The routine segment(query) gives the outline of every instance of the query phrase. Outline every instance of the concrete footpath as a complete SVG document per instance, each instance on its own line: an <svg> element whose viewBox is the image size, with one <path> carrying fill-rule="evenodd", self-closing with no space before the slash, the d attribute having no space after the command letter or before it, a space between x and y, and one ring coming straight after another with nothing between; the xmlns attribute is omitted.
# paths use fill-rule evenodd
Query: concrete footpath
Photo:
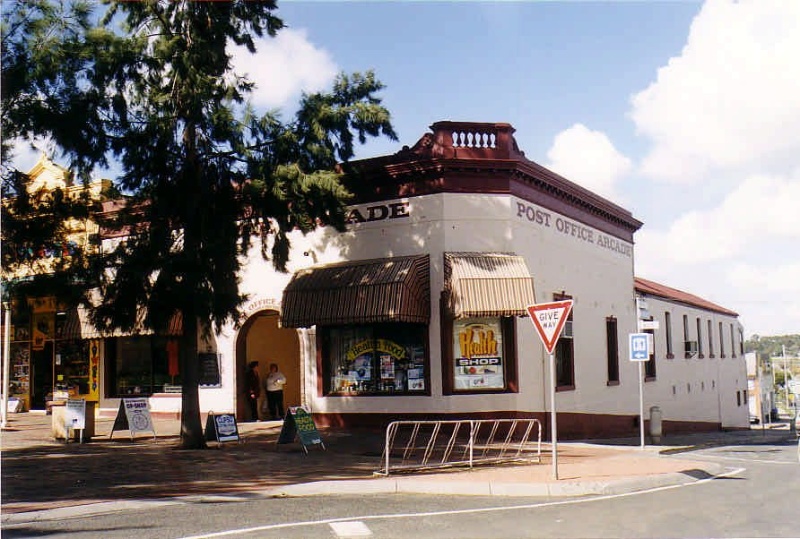
<svg viewBox="0 0 800 539"><path fill-rule="evenodd" d="M542 463L488 466L376 477L383 445L383 432L372 430L320 429L326 449L311 447L306 455L299 444L277 444L281 422L240 423L241 443L209 443L211 450L178 450L179 424L177 419L154 418L156 436L138 432L132 441L128 431L117 431L110 440L113 418L97 418L93 440L87 443L55 441L51 432L51 416L33 413L11 414L8 429L2 432L0 470L2 477L0 516L3 523L51 519L139 507L143 504L248 499L263 497L341 494L410 493L503 496L564 497L624 493L656 487L693 482L725 473L726 469L718 464L665 455L703 446L770 443L794 437L785 424L740 431L665 436L659 446L638 447L638 438L584 442L558 442L558 480L553 479L550 445L543 444Z"/></svg>

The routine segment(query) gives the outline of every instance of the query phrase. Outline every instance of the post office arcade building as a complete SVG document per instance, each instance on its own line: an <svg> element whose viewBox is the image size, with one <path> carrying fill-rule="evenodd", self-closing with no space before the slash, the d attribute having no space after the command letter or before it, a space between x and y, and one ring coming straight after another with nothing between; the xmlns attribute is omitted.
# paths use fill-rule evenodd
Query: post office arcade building
<svg viewBox="0 0 800 539"><path fill-rule="evenodd" d="M262 378L274 361L287 377L285 404L308 406L318 424L378 426L399 418L457 418L536 417L546 421L550 411L548 357L525 310L529 304L572 298L575 307L555 350L559 435L578 437L627 435L638 432L638 367L628 361L627 334L637 330L637 295L649 294L678 321L688 307L711 326L728 329L741 340L741 329L735 312L686 303L680 294L656 294L637 285L634 276L634 234L642 225L630 212L528 160L517 146L511 125L500 123L437 122L417 143L394 154L346 164L345 182L355 196L345 234L324 227L306 236L293 234L288 274L277 272L254 251L242 276L242 291L250 296L242 319L201 344L204 377L200 393L202 411L235 411L242 420L246 415L242 384L247 363L258 360ZM663 409L665 429L710 429L747 426L747 407L729 396L746 388L746 376L739 377L741 361L729 358L708 369L709 359L666 357L664 329L655 329L656 348L644 391L646 406L657 405ZM99 399L102 413L114 413L125 394L148 395L153 413L178 413L180 405L176 352L169 336L120 336L98 339L102 354ZM674 392L674 387L696 377L702 371L704 392Z"/></svg>

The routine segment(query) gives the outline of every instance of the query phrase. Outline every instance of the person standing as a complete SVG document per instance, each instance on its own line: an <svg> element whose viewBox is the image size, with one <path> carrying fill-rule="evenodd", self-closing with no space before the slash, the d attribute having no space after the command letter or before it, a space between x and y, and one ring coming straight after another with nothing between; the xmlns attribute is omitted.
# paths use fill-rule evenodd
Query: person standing
<svg viewBox="0 0 800 539"><path fill-rule="evenodd" d="M259 374L257 369L258 365L258 361L252 361L248 364L248 368L245 377L245 389L247 402L250 412L250 421L258 421L258 399L260 395L260 389L261 387Z"/></svg>
<svg viewBox="0 0 800 539"><path fill-rule="evenodd" d="M283 392L283 388L286 383L286 378L280 371L276 363L271 363L269 369L269 373L264 382L266 393L267 404L270 417L272 420L283 419L284 415Z"/></svg>

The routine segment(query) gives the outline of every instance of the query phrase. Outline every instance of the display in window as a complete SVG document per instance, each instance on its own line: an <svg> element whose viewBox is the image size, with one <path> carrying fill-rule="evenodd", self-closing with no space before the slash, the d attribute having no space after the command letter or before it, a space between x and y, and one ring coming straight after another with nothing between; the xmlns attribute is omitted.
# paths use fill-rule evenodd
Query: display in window
<svg viewBox="0 0 800 539"><path fill-rule="evenodd" d="M22 409L29 409L30 403L30 348L28 342L24 343L11 343L10 348L10 360L11 366L10 373L10 382L9 395L17 399L22 402Z"/></svg>
<svg viewBox="0 0 800 539"><path fill-rule="evenodd" d="M454 361L454 390L463 390L505 389L504 365L502 353L502 331L499 319L468 319L454 321L454 350L456 354Z"/></svg>
<svg viewBox="0 0 800 539"><path fill-rule="evenodd" d="M330 364L330 394L393 394L414 391L425 391L425 348L421 345L425 331L415 326L388 326L360 326L345 328L331 328L326 330L328 344L327 351ZM375 335L377 334L391 334L392 338Z"/></svg>

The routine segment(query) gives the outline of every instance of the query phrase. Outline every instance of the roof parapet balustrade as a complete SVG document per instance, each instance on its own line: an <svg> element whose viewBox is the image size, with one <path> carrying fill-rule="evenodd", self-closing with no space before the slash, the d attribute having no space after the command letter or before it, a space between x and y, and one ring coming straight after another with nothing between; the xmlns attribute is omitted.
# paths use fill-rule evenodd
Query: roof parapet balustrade
<svg viewBox="0 0 800 539"><path fill-rule="evenodd" d="M460 159L517 159L525 156L519 150L512 134L516 131L509 123L488 123L439 121L430 126L434 139L434 154L438 157Z"/></svg>

